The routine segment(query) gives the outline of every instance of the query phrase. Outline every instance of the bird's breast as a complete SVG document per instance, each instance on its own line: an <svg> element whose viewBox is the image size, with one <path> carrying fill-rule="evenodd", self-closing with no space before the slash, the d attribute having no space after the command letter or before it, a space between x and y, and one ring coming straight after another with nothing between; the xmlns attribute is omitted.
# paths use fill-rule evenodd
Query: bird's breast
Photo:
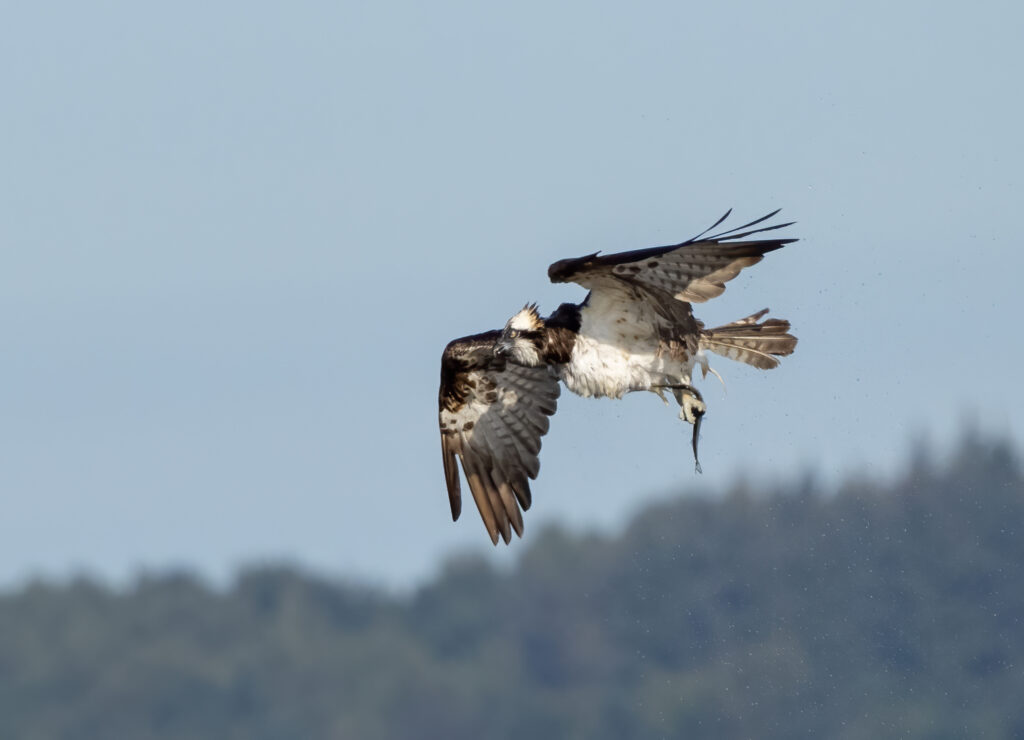
<svg viewBox="0 0 1024 740"><path fill-rule="evenodd" d="M629 391L647 389L660 374L660 365L664 363L659 356L657 339L651 326L631 319L629 315L622 312L607 314L588 308L582 312L580 330L576 336L568 362L562 366L562 380L571 391L582 396L603 396L619 398Z"/></svg>

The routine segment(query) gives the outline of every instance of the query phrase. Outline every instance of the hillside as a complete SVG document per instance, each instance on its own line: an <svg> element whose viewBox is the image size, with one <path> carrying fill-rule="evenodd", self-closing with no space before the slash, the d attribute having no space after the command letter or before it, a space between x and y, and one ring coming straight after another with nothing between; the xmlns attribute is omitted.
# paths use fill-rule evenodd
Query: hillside
<svg viewBox="0 0 1024 740"><path fill-rule="evenodd" d="M437 580L406 599L280 567L245 570L228 591L217 591L188 575L150 577L121 592L84 580L59 586L42 583L0 596L0 737L29 739L298 738L719 738L1024 737L1024 477L1008 445L971 438L941 464L918 460L902 479L883 484L853 483L830 493L807 481L779 491L741 491L715 500L680 497L647 509L618 537L579 536L554 529L529 534L519 566L500 573L474 557L453 559Z"/></svg>

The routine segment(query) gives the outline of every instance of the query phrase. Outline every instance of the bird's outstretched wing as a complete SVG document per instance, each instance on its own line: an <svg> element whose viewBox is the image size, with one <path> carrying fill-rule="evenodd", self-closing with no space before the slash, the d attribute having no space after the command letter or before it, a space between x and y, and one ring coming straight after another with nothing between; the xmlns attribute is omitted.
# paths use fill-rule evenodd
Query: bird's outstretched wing
<svg viewBox="0 0 1024 740"><path fill-rule="evenodd" d="M789 226L793 222L750 229L777 215L778 210L747 224L709 236L705 235L720 225L730 215L731 209L711 227L695 237L678 244L600 256L596 253L578 258L562 260L550 265L548 273L552 282L575 282L591 290L604 285L624 283L669 295L682 302L703 302L719 295L724 291L724 283L732 279L744 268L759 262L765 253L778 249L797 239L763 239L737 241L749 236Z"/></svg>
<svg viewBox="0 0 1024 740"><path fill-rule="evenodd" d="M500 332L494 331L455 340L443 352L439 396L439 418L445 478L454 520L461 514L461 490L456 458L460 461L474 499L493 543L497 544L499 534L508 544L513 529L520 537L523 531L522 511L529 508L532 501L528 478L536 478L539 468L540 439L549 429L549 416L555 412L560 389L557 380L546 367L528 367L517 365L495 356L492 348Z"/></svg>

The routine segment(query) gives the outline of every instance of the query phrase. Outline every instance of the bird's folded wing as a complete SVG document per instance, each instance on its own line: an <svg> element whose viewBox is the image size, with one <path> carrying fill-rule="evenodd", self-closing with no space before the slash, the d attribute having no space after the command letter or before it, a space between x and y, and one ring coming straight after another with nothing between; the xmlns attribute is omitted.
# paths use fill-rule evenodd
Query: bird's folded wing
<svg viewBox="0 0 1024 740"><path fill-rule="evenodd" d="M494 357L492 332L455 341L448 345L443 358L439 402L439 418L445 475L453 519L457 519L461 511L461 490L456 458L460 460L473 497L493 543L497 544L499 534L508 544L513 530L521 537L523 529L522 511L531 505L531 493L528 481L538 475L541 438L549 429L549 416L556 412L559 384L546 367L525 367Z"/></svg>

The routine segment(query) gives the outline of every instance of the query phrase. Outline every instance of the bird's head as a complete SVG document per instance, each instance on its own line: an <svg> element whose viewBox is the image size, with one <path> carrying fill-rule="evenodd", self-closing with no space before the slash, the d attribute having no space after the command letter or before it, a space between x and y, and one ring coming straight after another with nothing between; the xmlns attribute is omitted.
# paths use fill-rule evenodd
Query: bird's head
<svg viewBox="0 0 1024 740"><path fill-rule="evenodd" d="M539 315L536 304L529 304L509 319L495 344L495 354L521 365L535 367L544 364L541 352L544 342L544 322Z"/></svg>

